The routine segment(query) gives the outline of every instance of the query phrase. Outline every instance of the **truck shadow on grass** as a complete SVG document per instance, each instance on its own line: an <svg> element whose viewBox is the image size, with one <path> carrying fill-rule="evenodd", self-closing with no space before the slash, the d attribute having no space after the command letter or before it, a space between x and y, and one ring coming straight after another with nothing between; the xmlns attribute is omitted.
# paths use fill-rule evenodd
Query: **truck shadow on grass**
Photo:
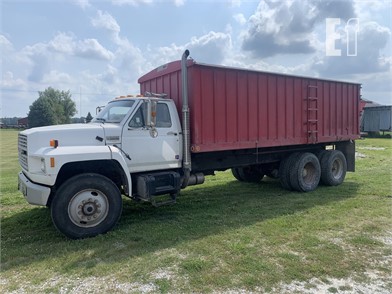
<svg viewBox="0 0 392 294"><path fill-rule="evenodd" d="M235 181L216 181L212 178L205 186L191 187L181 192L176 205L166 206L156 208L147 203L138 203L125 199L122 216L118 225L109 233L93 238L81 240L69 240L57 232L50 219L50 210L45 208L34 208L3 218L1 235L2 243L2 272L47 259L59 271L78 273L84 267L91 270L95 265L105 263L114 264L160 250L176 247L182 243L199 239L256 224L262 226L264 221L305 211L317 206L321 206L354 197L358 188L358 183L348 181L338 187L320 187L311 193L299 193L283 190L277 182L269 179L259 184L242 183ZM90 254L86 262L86 251Z"/></svg>

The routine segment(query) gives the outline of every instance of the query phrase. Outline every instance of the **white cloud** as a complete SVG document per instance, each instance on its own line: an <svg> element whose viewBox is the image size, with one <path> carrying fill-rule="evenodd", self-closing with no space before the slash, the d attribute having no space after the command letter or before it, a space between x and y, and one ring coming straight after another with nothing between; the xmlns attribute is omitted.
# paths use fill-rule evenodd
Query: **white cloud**
<svg viewBox="0 0 392 294"><path fill-rule="evenodd" d="M165 3L170 1L175 5L173 6L179 7L185 5L186 0L141 0L112 0L112 3L115 5L119 6L128 5L136 7L138 6L145 5L152 5L158 3Z"/></svg>
<svg viewBox="0 0 392 294"><path fill-rule="evenodd" d="M177 7L185 5L185 0L173 0L175 6L177 6Z"/></svg>
<svg viewBox="0 0 392 294"><path fill-rule="evenodd" d="M137 78L144 72L144 68L146 63L146 58L144 54L140 48L136 47L125 38L121 38L119 41L119 46L115 53L115 57L111 65L118 69L121 73L121 80L129 84L129 83L136 82Z"/></svg>
<svg viewBox="0 0 392 294"><path fill-rule="evenodd" d="M357 39L357 56L347 56L346 52L347 40L345 37L341 39L343 49L341 52L341 56L323 56L318 58L313 67L315 69L322 75L327 76L340 76L371 73L386 72L391 69L391 61L390 56L382 56L379 51L386 46L391 36L391 30L374 22L361 23Z"/></svg>
<svg viewBox="0 0 392 294"><path fill-rule="evenodd" d="M13 72L9 71L5 71L7 72L2 73L2 78L0 82L0 86L3 88L9 88L11 89L16 88L20 89L25 87L26 86L26 82L22 79L19 78L15 78Z"/></svg>
<svg viewBox="0 0 392 294"><path fill-rule="evenodd" d="M41 83L49 85L56 85L56 87L66 87L71 85L77 81L73 80L69 74L55 70L51 70L43 75L43 77Z"/></svg>
<svg viewBox="0 0 392 294"><path fill-rule="evenodd" d="M116 35L118 35L120 31L120 27L117 22L114 18L113 16L106 12L102 12L101 10L98 10L97 15L95 18L91 19L91 23L94 27L98 28L102 28Z"/></svg>
<svg viewBox="0 0 392 294"><path fill-rule="evenodd" d="M218 64L222 62L226 54L232 47L231 37L228 33L216 32L211 31L209 33L198 38L196 37L192 37L190 43L187 44L188 49L191 50L192 54L201 60L205 62L215 63Z"/></svg>
<svg viewBox="0 0 392 294"><path fill-rule="evenodd" d="M114 58L114 54L109 50L105 48L95 39L91 39L77 40L74 34L59 32L53 39L46 43L35 43L37 44L27 46L21 50L18 55L22 58L27 59L29 64L30 72L28 75L28 79L33 82L39 82L43 80L45 73L53 69L59 62L64 61L69 62L69 57L76 57L84 59L91 59L99 61L109 61Z"/></svg>
<svg viewBox="0 0 392 294"><path fill-rule="evenodd" d="M232 7L239 7L241 6L241 2L243 1L239 0L228 0L229 6Z"/></svg>
<svg viewBox="0 0 392 294"><path fill-rule="evenodd" d="M78 41L76 49L74 54L77 56L82 57L94 59L110 60L114 58L114 54L110 51L105 48L95 39L86 39L82 41Z"/></svg>
<svg viewBox="0 0 392 294"><path fill-rule="evenodd" d="M180 59L185 49L188 49L192 58L201 62L219 64L224 60L225 56L232 48L231 37L229 33L216 32L212 31L199 37L193 36L189 42L183 45L177 45L173 43L169 46L160 47L156 54L154 51L149 53L153 56L154 64L158 66L167 62Z"/></svg>
<svg viewBox="0 0 392 294"><path fill-rule="evenodd" d="M72 55L75 49L75 39L74 41L75 36L73 35L60 32L48 43L47 48L52 51L56 52L61 53ZM41 48L42 51L46 49L42 48Z"/></svg>
<svg viewBox="0 0 392 294"><path fill-rule="evenodd" d="M13 45L12 44L4 35L0 35L0 48L2 52L5 51L11 51L13 49Z"/></svg>
<svg viewBox="0 0 392 294"><path fill-rule="evenodd" d="M91 3L90 5L89 0L71 0L71 2L80 7L83 9L85 9L91 6Z"/></svg>
<svg viewBox="0 0 392 294"><path fill-rule="evenodd" d="M56 35L47 45L43 44L40 47L39 51L43 52L47 49L53 52L59 53L67 55L75 56L92 59L103 60L110 60L114 57L112 52L103 47L96 39L92 39L76 40L76 37L72 34L63 33L61 32Z"/></svg>
<svg viewBox="0 0 392 294"><path fill-rule="evenodd" d="M112 3L115 5L120 5L118 6L126 5L137 6L147 4L152 4L153 2L153 0L112 0Z"/></svg>
<svg viewBox="0 0 392 294"><path fill-rule="evenodd" d="M110 65L108 65L107 69L101 76L101 80L106 83L110 84L114 84L118 82L119 81L119 77L121 76L116 68Z"/></svg>
<svg viewBox="0 0 392 294"><path fill-rule="evenodd" d="M249 26L247 30L243 35L243 42L242 46L243 50L248 51L254 56L260 58L270 57L279 54L307 54L317 52L317 39L314 33L315 26L325 21L325 17L338 17L343 19L347 19L355 15L354 8L351 1L339 1L335 0L317 1L308 0L298 1L269 1L261 1L256 11L249 19Z"/></svg>
<svg viewBox="0 0 392 294"><path fill-rule="evenodd" d="M354 0L354 5L357 15L360 19L362 21L366 20L370 21L374 21L378 18L382 19L382 14L386 12L389 13L389 18L390 16L390 12L392 8L392 2L389 0Z"/></svg>
<svg viewBox="0 0 392 294"><path fill-rule="evenodd" d="M238 14L233 15L233 17L237 22L238 23L241 25L247 24L246 23L247 21L245 17L242 13L238 13Z"/></svg>

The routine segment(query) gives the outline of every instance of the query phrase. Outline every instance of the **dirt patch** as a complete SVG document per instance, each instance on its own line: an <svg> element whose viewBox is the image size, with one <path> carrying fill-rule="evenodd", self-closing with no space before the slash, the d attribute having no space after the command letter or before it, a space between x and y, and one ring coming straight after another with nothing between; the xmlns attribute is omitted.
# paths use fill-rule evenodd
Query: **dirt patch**
<svg viewBox="0 0 392 294"><path fill-rule="evenodd" d="M391 293L391 285L388 286L389 278L380 278L375 274L368 275L370 280L367 282L360 282L356 281L352 278L340 279L331 278L323 280L318 279L314 278L309 281L303 282L293 282L289 284L281 284L277 287L273 289L270 293L302 293L306 294L321 293L364 293L383 294L387 294Z"/></svg>
<svg viewBox="0 0 392 294"><path fill-rule="evenodd" d="M387 149L383 147L357 147L358 150L372 150L381 151Z"/></svg>
<svg viewBox="0 0 392 294"><path fill-rule="evenodd" d="M358 158L366 158L367 156L365 154L357 152L355 152L355 157Z"/></svg>

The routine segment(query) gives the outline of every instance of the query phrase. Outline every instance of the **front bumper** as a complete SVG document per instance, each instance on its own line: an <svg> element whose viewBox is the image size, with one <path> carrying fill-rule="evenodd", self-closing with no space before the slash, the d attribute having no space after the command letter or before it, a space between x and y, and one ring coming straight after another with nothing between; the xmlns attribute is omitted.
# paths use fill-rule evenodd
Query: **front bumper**
<svg viewBox="0 0 392 294"><path fill-rule="evenodd" d="M18 190L23 194L29 204L37 205L46 206L51 190L50 188L32 183L23 173L24 172L20 172L18 178L19 178L18 183Z"/></svg>

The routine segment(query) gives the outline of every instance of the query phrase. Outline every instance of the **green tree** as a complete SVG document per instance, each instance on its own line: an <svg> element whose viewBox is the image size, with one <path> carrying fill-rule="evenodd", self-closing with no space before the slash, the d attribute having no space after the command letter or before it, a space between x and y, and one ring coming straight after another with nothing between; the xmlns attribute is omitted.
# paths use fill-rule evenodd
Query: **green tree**
<svg viewBox="0 0 392 294"><path fill-rule="evenodd" d="M29 123L30 127L46 126L51 125L62 124L66 124L71 122L71 118L76 112L76 106L74 102L71 98L71 95L69 91L62 91L54 89L50 87L42 92L38 91L39 98L33 102L34 103L30 106L30 110L28 115Z"/></svg>
<svg viewBox="0 0 392 294"><path fill-rule="evenodd" d="M93 118L90 112L89 111L86 117L86 123L92 122L91 121Z"/></svg>

